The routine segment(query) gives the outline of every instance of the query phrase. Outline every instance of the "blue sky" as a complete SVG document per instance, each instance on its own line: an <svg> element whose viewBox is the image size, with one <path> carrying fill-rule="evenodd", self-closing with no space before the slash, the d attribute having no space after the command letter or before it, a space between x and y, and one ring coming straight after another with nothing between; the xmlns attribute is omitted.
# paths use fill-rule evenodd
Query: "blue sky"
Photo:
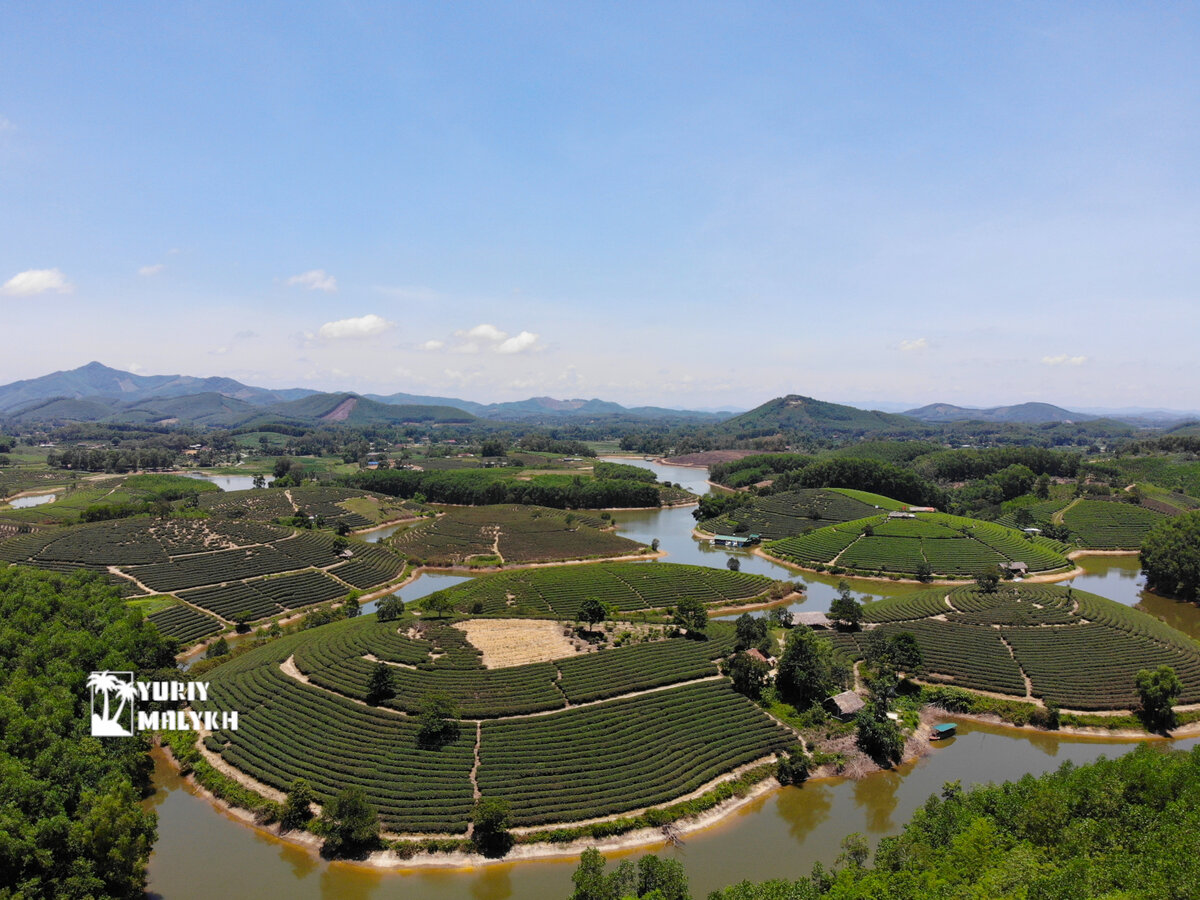
<svg viewBox="0 0 1200 900"><path fill-rule="evenodd" d="M1200 269L1200 10L1187 4L395 4L46 4L0 7L0 317L9 335L0 382L97 360L142 371L232 376L254 384L454 395L488 402L544 394L693 407L750 406L786 392L859 403L948 401L977 406L1039 399L1069 406L1197 406Z"/></svg>

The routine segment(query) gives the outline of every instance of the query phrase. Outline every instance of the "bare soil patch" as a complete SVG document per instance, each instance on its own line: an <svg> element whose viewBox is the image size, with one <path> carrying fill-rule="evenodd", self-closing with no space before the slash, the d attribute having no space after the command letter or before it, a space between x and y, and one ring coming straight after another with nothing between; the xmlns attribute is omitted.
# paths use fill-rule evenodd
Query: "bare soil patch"
<svg viewBox="0 0 1200 900"><path fill-rule="evenodd" d="M668 465L699 467L707 467L715 464L739 460L760 451L728 449L730 450L714 450L663 458L661 462Z"/></svg>
<svg viewBox="0 0 1200 900"><path fill-rule="evenodd" d="M555 660L579 653L578 645L563 630L570 631L563 623L546 620L520 619L473 619L453 625L465 632L469 641L482 652L482 663L487 668L499 668Z"/></svg>

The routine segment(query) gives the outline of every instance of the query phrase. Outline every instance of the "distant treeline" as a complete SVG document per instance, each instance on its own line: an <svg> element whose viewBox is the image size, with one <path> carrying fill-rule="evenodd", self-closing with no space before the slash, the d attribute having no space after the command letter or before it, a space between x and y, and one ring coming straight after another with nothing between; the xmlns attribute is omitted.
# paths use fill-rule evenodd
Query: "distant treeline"
<svg viewBox="0 0 1200 900"><path fill-rule="evenodd" d="M807 488L835 487L862 490L887 496L912 505L946 506L947 498L945 491L930 481L904 468L874 459L862 459L851 457L829 457L820 459L800 454L769 454L750 456L743 459L713 466L710 472L712 480L731 487L740 487L766 480L772 481L771 493Z"/></svg>
<svg viewBox="0 0 1200 900"><path fill-rule="evenodd" d="M47 457L48 465L55 468L66 468L81 471L122 473L142 469L162 469L174 467L178 456L175 450L164 448L109 449L91 449L80 447L71 447L50 452Z"/></svg>
<svg viewBox="0 0 1200 900"><path fill-rule="evenodd" d="M597 479L610 479L631 480L652 483L657 482L657 476L653 471L642 467L618 463L601 461L594 464L593 473Z"/></svg>
<svg viewBox="0 0 1200 900"><path fill-rule="evenodd" d="M466 505L482 505L510 503L561 508L657 507L661 504L658 486L627 479L591 479L563 485L550 485L497 476L486 470L415 471L394 470L361 471L342 479L346 485L406 499L421 495L426 502Z"/></svg>

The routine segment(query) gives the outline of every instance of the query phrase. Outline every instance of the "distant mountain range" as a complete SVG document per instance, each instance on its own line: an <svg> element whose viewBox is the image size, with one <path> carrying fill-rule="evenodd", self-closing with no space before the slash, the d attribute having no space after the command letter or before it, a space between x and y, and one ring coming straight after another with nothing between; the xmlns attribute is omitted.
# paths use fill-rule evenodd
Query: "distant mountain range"
<svg viewBox="0 0 1200 900"><path fill-rule="evenodd" d="M651 406L625 407L612 401L542 397L488 404L456 398L404 393L359 395L347 392L326 393L300 388L274 390L246 385L231 378L176 375L138 375L93 362L78 368L0 386L0 417L20 423L92 422L165 426L177 424L232 428L273 422L315 426L325 424L467 423L480 420L529 424L577 422L699 424L742 438L801 431L835 434L900 434L922 426L967 422L1024 425L1117 421L1138 426L1165 427L1198 418L1194 415L1155 409L1128 410L1129 415L1098 416L1096 410L1076 412L1046 403L1027 403L982 409L937 403L899 413L872 411L797 395L776 398L739 415L723 410L683 410Z"/></svg>
<svg viewBox="0 0 1200 900"><path fill-rule="evenodd" d="M305 389L274 390L248 386L228 377L201 378L177 375L144 376L126 372L93 362L79 368L0 386L0 416L19 422L101 422L117 424L169 425L184 423L215 427L247 427L256 423L283 422L298 424L391 424L412 422L463 423L481 419L527 423L605 420L618 421L719 422L730 414L648 407L627 408L616 403L594 399L559 400L544 396L521 401L485 404L460 399L402 393L362 396L352 393L323 393Z"/></svg>
<svg viewBox="0 0 1200 900"><path fill-rule="evenodd" d="M997 423L1035 424L1091 421L1101 417L1072 411L1046 403L1029 402L1020 404L983 409L964 407L943 403L936 403L905 411L903 415L925 422L936 423L945 423L961 421L977 421Z"/></svg>

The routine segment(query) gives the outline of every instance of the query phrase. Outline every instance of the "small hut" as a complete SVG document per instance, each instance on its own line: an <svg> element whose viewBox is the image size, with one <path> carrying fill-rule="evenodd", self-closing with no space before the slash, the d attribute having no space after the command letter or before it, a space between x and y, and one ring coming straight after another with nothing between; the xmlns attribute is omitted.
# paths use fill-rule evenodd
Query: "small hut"
<svg viewBox="0 0 1200 900"><path fill-rule="evenodd" d="M1023 577L1028 574L1028 566L1025 562L1019 561L1004 563L1001 567L1004 571L1014 576Z"/></svg>
<svg viewBox="0 0 1200 900"><path fill-rule="evenodd" d="M847 721L855 716L859 711L865 707L865 703L859 695L852 691L844 691L827 699L824 704L829 711L843 721Z"/></svg>
<svg viewBox="0 0 1200 900"><path fill-rule="evenodd" d="M801 612L793 614L793 625L803 625L813 628L831 628L832 624L826 613L820 612Z"/></svg>

